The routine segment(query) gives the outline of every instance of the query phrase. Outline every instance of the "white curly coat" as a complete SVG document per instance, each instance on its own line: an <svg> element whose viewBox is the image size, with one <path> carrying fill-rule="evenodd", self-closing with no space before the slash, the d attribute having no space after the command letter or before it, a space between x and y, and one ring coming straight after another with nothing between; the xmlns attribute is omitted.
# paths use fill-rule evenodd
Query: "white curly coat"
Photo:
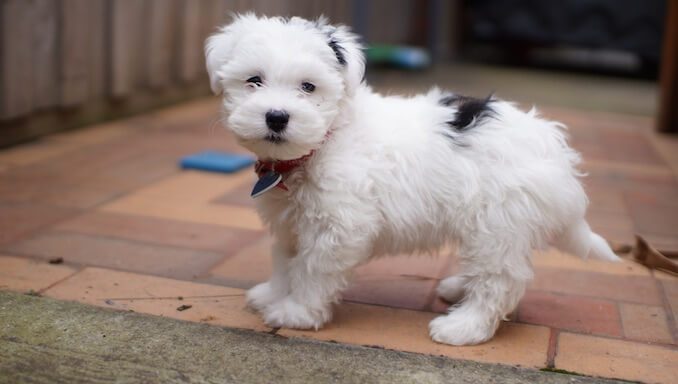
<svg viewBox="0 0 678 384"><path fill-rule="evenodd" d="M540 118L535 111L524 112L501 100L490 101L492 116L477 116L465 130L453 129L448 122L455 120L458 106L439 103L447 95L435 88L426 94L409 98L378 95L362 82L365 64L358 40L346 27L332 27L324 21L259 17L242 14L206 41L206 63L214 92L223 95L225 122L241 143L262 159L284 160L301 157L315 150L308 161L284 177L289 191L275 188L256 199L258 211L276 239L272 250L273 273L269 281L256 286L247 293L248 303L262 314L265 322L273 327L319 328L331 319L332 305L338 300L352 269L380 255L431 252L446 244L457 244L461 273L443 280L437 289L442 298L458 304L430 323L430 334L435 341L457 345L482 343L492 337L503 318L516 307L532 274L531 251L552 245L583 258L617 260L605 240L591 231L584 218L588 202L576 168L580 155L568 146L563 125ZM281 142L270 142L264 116L270 109L286 110L290 117ZM299 87L303 81L316 85L311 94ZM252 76L259 76L261 84L246 82Z"/></svg>

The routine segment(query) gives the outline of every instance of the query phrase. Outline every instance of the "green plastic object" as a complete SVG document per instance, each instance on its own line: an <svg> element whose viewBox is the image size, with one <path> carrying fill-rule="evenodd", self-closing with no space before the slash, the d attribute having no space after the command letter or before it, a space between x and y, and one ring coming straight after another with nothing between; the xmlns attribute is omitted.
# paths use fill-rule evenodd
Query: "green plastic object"
<svg viewBox="0 0 678 384"><path fill-rule="evenodd" d="M425 49L417 47L392 45L372 45L365 50L367 61L370 64L391 66L399 68L415 70L427 68L431 63L431 59L430 55Z"/></svg>

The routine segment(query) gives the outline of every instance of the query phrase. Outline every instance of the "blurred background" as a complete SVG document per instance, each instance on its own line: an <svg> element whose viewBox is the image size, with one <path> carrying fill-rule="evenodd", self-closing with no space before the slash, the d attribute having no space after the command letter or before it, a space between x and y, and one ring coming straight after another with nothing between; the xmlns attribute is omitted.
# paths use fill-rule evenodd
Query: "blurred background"
<svg viewBox="0 0 678 384"><path fill-rule="evenodd" d="M216 27L227 22L232 12L254 11L260 14L313 18L323 14L333 22L347 24L364 37L370 64L367 78L379 91L413 93L437 83L442 87L479 96L494 92L500 97L532 104L556 105L657 116L660 108L660 71L664 36L668 36L666 25L670 0L567 0L552 2L533 0L277 0L2 0L0 10L0 146L7 146L53 132L146 111L153 108L209 94L203 58L203 41ZM675 95L675 59L671 59L674 70L666 75L665 103ZM658 122L662 130L673 130L675 118L667 117ZM670 49L675 57L675 35Z"/></svg>

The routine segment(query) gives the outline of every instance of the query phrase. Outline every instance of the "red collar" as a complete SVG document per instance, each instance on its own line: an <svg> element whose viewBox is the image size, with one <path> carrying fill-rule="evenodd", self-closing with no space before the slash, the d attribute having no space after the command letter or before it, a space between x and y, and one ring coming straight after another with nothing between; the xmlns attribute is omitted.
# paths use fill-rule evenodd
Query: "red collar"
<svg viewBox="0 0 678 384"><path fill-rule="evenodd" d="M257 160L255 167L255 171L260 178L265 174L272 171L276 172L284 176L295 169L302 165L316 152L313 150L308 154L295 159L285 160ZM287 191L288 189L282 180L276 187Z"/></svg>

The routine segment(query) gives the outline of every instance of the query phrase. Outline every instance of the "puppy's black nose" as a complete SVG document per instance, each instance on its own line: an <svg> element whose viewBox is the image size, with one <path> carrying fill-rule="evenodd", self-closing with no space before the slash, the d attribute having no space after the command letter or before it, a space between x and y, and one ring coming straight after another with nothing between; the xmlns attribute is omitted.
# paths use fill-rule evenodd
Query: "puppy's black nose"
<svg viewBox="0 0 678 384"><path fill-rule="evenodd" d="M289 115L287 112L280 110L270 110L265 114L267 127L274 132L279 133L285 129L289 120Z"/></svg>

